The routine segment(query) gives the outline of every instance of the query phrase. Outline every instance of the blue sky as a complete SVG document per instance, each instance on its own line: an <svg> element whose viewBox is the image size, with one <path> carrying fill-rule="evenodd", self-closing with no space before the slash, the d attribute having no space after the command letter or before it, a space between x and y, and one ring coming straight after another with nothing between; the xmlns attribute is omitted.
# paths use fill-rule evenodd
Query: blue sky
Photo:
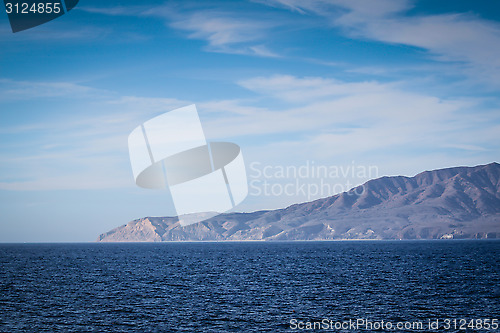
<svg viewBox="0 0 500 333"><path fill-rule="evenodd" d="M241 146L251 180L257 177L256 169L307 165L377 167L378 175L414 175L425 170L462 165L474 166L500 160L500 5L494 1L317 0L195 1L161 1L123 2L82 0L70 13L39 27L12 34L5 12L0 21L0 242L93 241L103 232L139 217L172 215L174 207L167 192L140 189L134 185L127 149L127 136L135 127L154 116L195 102L208 140L236 142ZM308 199L300 193L296 195L250 195L236 210L243 211L277 208ZM375 175L353 175L323 180L341 184L360 184ZM294 179L269 178L268 183L287 183ZM314 183L319 179L302 180Z"/></svg>

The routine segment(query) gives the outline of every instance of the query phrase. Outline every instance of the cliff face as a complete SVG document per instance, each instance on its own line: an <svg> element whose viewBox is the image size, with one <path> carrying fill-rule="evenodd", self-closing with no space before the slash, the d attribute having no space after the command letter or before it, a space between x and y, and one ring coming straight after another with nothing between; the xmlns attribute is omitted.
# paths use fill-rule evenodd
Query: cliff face
<svg viewBox="0 0 500 333"><path fill-rule="evenodd" d="M150 217L139 219L100 235L98 241L178 241L231 240L299 240L364 239L426 239L449 238L500 238L500 164L492 163L474 167L458 167L424 172L412 177L384 177L372 180L357 188L334 196L291 206L284 209L246 213L232 213L222 214L203 222L181 228L175 217Z"/></svg>

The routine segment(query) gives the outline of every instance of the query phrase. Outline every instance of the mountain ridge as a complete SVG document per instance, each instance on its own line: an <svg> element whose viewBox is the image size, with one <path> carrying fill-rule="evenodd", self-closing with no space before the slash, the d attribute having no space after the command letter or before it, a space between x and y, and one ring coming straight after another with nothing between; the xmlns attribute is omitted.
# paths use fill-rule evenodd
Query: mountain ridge
<svg viewBox="0 0 500 333"><path fill-rule="evenodd" d="M181 227L176 217L147 217L134 220L99 236L98 241L108 242L149 241L198 241L293 240L383 239L500 238L500 164L494 162L489 164L472 167L455 167L421 172L413 177L399 176L386 176L371 180L346 192L308 202L295 204L282 209L258 211L249 213L225 213L196 224Z"/></svg>

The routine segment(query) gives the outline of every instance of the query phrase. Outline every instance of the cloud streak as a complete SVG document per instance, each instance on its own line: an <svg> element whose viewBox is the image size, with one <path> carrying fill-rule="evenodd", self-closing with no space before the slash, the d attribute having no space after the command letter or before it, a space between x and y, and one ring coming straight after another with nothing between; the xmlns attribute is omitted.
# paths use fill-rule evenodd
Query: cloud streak
<svg viewBox="0 0 500 333"><path fill-rule="evenodd" d="M249 15L243 15L240 13L208 9L192 11L183 11L175 10L170 7L164 10L151 10L144 14L149 15L160 15L168 20L168 25L175 29L188 32L188 38L192 39L205 40L208 44L206 50L216 52L236 54L243 54L267 57L278 57L276 53L268 49L263 42L269 35L270 31L277 26L277 23L263 18L258 19Z"/></svg>
<svg viewBox="0 0 500 333"><path fill-rule="evenodd" d="M393 151L447 151L451 144L456 149L488 152L492 136L495 131L499 120L496 112L484 113L480 119L473 110L479 107L480 101L469 99L444 99L429 95L401 90L398 84L387 84L374 81L364 82L347 82L319 77L300 77L276 75L277 76L251 78L240 82L241 85L262 95L287 103L290 107L253 109L251 114L231 114L208 122L206 127L221 137L238 136L257 136L262 135L275 136L286 132L286 139L273 141L270 145L278 145L282 155L302 153L306 155L324 158L344 156L383 155Z"/></svg>
<svg viewBox="0 0 500 333"><path fill-rule="evenodd" d="M431 15L406 15L408 10L412 8L412 1L387 0L379 1L355 0L313 0L309 1L289 0L268 0L260 2L273 6L280 6L304 14L310 13L327 18L333 26L340 28L349 36L355 38L368 39L386 43L407 45L424 49L438 61L455 62L462 62L461 70L465 73L478 79L500 86L500 56L500 23L486 20L469 13L462 13Z"/></svg>
<svg viewBox="0 0 500 333"><path fill-rule="evenodd" d="M499 149L492 144L498 136L499 110L481 108L479 99L445 99L430 95L405 91L399 83L383 83L375 81L356 81L350 82L324 77L300 77L289 75L273 75L243 79L237 83L257 96L252 99L226 99L197 101L207 138L212 141L231 139L241 144L249 160L262 160L268 157L285 160L297 156L307 159L332 159L349 160L350 156L379 159L382 155L390 159L397 152L418 156L424 153L440 152L444 156L461 151L489 156ZM149 98L138 96L122 96L107 92L92 100L94 107L106 109L106 114L78 114L39 123L25 123L0 129L0 134L12 140L1 145L3 160L0 189L35 190L104 188L119 188L133 185L130 174L127 147L127 136L134 127L154 116L191 103L173 98ZM81 89L92 91L90 87L82 87L62 82L37 84L22 82L21 86L30 88L19 90L24 94L34 94L42 98L51 98L45 91L46 87L71 87L60 91L70 96ZM481 117L477 116L477 109L482 110Z"/></svg>
<svg viewBox="0 0 500 333"><path fill-rule="evenodd" d="M133 185L128 157L127 138L131 130L144 121L162 113L190 103L186 101L167 98L151 98L132 96L120 96L115 93L68 82L38 82L18 81L3 79L0 83L8 86L10 90L0 95L0 102L9 102L21 103L31 99L45 101L54 97L64 100L74 100L75 95L80 98L80 103L90 112L47 115L37 122L33 122L28 118L14 124L0 126L0 152L2 157L0 189L25 191L30 190L56 190L121 188ZM98 109L106 110L99 115Z"/></svg>
<svg viewBox="0 0 500 333"><path fill-rule="evenodd" d="M155 17L165 20L165 24L172 28L187 33L188 39L202 40L207 42L206 51L222 53L247 55L263 57L279 57L280 55L269 48L266 44L272 31L283 24L275 19L253 13L256 15L251 15L242 11L200 8L201 6L194 6L186 4L171 4L152 7L137 6L93 7L81 7L84 11L106 15L117 16Z"/></svg>
<svg viewBox="0 0 500 333"><path fill-rule="evenodd" d="M60 82L38 81L18 81L7 79L0 79L0 100L26 100L38 98L45 98L66 96L75 98L86 97L90 95L101 94L105 92L88 86L70 82Z"/></svg>

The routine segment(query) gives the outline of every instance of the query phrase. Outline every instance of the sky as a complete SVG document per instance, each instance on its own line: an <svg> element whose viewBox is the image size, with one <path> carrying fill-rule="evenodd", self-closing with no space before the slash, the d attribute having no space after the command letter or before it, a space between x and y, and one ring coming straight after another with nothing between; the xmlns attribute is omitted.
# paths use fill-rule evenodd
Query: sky
<svg viewBox="0 0 500 333"><path fill-rule="evenodd" d="M169 191L141 189L134 184L126 140L131 131L146 120L177 108L196 103L207 141L229 141L240 145L247 169L249 196L234 210L243 212L279 208L345 191L372 178L397 175L412 176L426 170L458 166L471 166L500 161L500 3L495 1L401 0L370 0L136 1L108 1L82 0L72 11L43 25L13 34L5 11L0 16L0 242L93 242L100 234L140 217L174 215L175 211Z"/></svg>

